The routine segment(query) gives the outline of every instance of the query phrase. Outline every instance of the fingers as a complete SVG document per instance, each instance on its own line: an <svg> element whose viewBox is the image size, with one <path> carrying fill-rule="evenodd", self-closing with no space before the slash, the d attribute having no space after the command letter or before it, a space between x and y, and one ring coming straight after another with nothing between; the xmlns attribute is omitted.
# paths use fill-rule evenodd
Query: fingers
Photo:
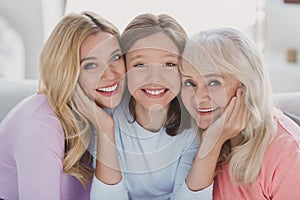
<svg viewBox="0 0 300 200"><path fill-rule="evenodd" d="M239 88L236 93L236 99L237 97L236 103L228 121L229 124L232 124L232 131L237 134L241 132L246 126L247 116L248 114L247 109L245 103L245 97L242 88Z"/></svg>
<svg viewBox="0 0 300 200"><path fill-rule="evenodd" d="M89 101L86 99L88 99L81 88L79 84L77 84L75 90L75 92L73 98L76 105L80 112L83 112L84 110L85 105L89 104L84 102Z"/></svg>
<svg viewBox="0 0 300 200"><path fill-rule="evenodd" d="M223 114L213 123L204 132L198 155L200 159L206 157L213 148L217 143L223 145L224 142L236 136L241 133L241 131L245 129L247 122L248 110L245 104L245 94L242 88L238 88L236 92L236 96L232 97Z"/></svg>

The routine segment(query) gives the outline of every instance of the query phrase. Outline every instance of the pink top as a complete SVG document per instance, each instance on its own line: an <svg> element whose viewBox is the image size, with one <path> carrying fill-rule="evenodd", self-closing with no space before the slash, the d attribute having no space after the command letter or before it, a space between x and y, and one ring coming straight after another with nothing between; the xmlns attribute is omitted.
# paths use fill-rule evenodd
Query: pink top
<svg viewBox="0 0 300 200"><path fill-rule="evenodd" d="M57 117L50 106L46 96L42 94L38 94L29 97L24 100L13 109L0 124L0 198L12 200L19 199L42 200L80 200L89 199L90 186L85 190L78 180L64 172L62 168L62 162L64 154L64 136L62 127Z"/></svg>
<svg viewBox="0 0 300 200"><path fill-rule="evenodd" d="M257 200L269 199L276 200L291 200L300 199L300 127L295 124L295 123L278 111L277 113L278 123L278 128L276 136L270 145L266 153L260 174L255 182L245 187L235 186L230 180L228 166L227 164L223 167L215 180L214 187L213 197L217 200L225 199L236 200L246 199Z"/></svg>

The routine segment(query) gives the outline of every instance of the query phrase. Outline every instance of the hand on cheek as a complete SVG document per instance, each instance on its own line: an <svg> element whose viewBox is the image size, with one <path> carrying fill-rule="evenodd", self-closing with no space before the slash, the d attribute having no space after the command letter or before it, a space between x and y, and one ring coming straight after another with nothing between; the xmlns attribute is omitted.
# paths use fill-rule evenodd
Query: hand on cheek
<svg viewBox="0 0 300 200"><path fill-rule="evenodd" d="M222 145L229 139L233 138L239 134L246 126L247 117L248 113L247 109L245 105L244 95L242 93L242 89L238 88L235 96L232 97L230 101L223 114L203 132L201 146L200 145L199 156L201 159L208 155L210 151L214 148L215 145Z"/></svg>

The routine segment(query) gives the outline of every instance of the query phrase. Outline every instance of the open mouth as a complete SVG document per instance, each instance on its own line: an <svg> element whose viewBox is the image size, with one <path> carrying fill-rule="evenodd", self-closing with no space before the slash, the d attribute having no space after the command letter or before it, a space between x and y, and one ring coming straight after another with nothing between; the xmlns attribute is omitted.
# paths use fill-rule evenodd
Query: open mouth
<svg viewBox="0 0 300 200"><path fill-rule="evenodd" d="M109 86L98 88L95 90L103 95L107 96L111 96L117 92L118 90L118 83L116 83L114 84Z"/></svg>
<svg viewBox="0 0 300 200"><path fill-rule="evenodd" d="M154 97L160 97L164 95L168 90L169 89L163 89L159 88L161 89L142 89L142 90L147 96Z"/></svg>
<svg viewBox="0 0 300 200"><path fill-rule="evenodd" d="M218 107L214 108L201 108L203 109L199 108L197 110L198 112L203 113L210 113L218 109Z"/></svg>

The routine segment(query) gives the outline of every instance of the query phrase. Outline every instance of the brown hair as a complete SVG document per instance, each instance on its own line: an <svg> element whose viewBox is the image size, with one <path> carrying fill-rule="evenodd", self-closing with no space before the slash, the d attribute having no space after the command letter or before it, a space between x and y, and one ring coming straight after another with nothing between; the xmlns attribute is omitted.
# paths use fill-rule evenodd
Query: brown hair
<svg viewBox="0 0 300 200"><path fill-rule="evenodd" d="M125 55L130 49L136 41L154 34L162 32L166 34L175 44L181 56L184 49L187 36L186 32L180 24L172 17L166 14L155 15L153 14L147 13L139 15L132 20L127 26L124 31L121 38L121 48ZM170 103L170 107L167 113L167 118L165 124L167 134L173 136L177 134L182 121L182 112L181 108L184 108L176 96ZM133 118L132 122L136 121L135 103L135 99L131 96L129 103L129 111Z"/></svg>

